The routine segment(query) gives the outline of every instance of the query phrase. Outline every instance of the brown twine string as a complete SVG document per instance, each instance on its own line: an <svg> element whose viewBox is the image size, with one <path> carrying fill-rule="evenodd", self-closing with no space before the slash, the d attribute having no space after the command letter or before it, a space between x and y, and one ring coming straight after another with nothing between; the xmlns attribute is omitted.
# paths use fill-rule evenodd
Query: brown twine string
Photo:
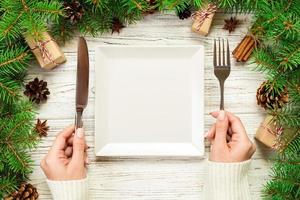
<svg viewBox="0 0 300 200"><path fill-rule="evenodd" d="M283 128L282 127L276 128L276 130L275 131L269 128L269 127L262 123L261 126L263 129L267 130L267 132L275 136L277 136L281 134L283 130Z"/></svg>
<svg viewBox="0 0 300 200"><path fill-rule="evenodd" d="M46 62L46 58L47 59L52 63L56 65L58 64L53 60L53 59L52 55L46 47L47 43L51 42L52 41L56 42L51 38L51 39L44 41L38 41L36 46L30 50L34 51L35 49L39 49L40 52L42 56L44 62Z"/></svg>
<svg viewBox="0 0 300 200"><path fill-rule="evenodd" d="M208 4L208 7L206 9L197 11L192 14L192 16L193 20L194 20L198 22L197 27L197 31L199 31L201 27L204 22L209 16L210 15L215 12L216 12L217 8L217 6L216 5L211 3L212 4Z"/></svg>

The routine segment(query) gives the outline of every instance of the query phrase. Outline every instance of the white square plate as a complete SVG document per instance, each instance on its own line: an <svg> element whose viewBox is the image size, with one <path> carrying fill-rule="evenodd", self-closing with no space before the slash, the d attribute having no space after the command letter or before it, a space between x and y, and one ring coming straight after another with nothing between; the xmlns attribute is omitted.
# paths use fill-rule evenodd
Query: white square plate
<svg viewBox="0 0 300 200"><path fill-rule="evenodd" d="M96 156L199 156L203 156L204 152L203 132L204 122L204 46L195 46L99 46L95 53L96 62L95 67L96 80L95 113L95 150Z"/></svg>

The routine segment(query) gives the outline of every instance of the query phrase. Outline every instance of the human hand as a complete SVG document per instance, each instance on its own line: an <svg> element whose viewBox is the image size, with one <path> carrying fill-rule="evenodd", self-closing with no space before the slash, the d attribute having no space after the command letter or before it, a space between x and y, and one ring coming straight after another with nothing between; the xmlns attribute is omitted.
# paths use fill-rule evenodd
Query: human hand
<svg viewBox="0 0 300 200"><path fill-rule="evenodd" d="M218 120L213 125L206 135L206 137L211 143L211 151L209 157L210 160L216 162L240 162L245 161L250 159L254 153L256 149L254 144L250 140L247 135L246 131L240 119L231 113L224 111L217 111L210 114Z"/></svg>
<svg viewBox="0 0 300 200"><path fill-rule="evenodd" d="M88 160L86 151L87 147L84 135L84 130L81 128L77 129L75 134L73 134L76 128L72 125L64 129L56 138L51 148L48 153L45 157L41 162L40 166L49 180L75 180L82 179L86 177L86 168L85 164L87 164Z"/></svg>

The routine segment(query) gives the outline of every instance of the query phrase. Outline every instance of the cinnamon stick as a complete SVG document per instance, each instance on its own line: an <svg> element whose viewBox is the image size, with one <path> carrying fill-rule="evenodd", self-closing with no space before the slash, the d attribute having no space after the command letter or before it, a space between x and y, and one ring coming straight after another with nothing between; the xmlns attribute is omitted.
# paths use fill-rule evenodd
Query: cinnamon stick
<svg viewBox="0 0 300 200"><path fill-rule="evenodd" d="M238 60L238 61L242 61L245 56L245 54L246 56L248 52L254 47L255 43L255 42L251 37L251 41L248 43L243 52Z"/></svg>
<svg viewBox="0 0 300 200"><path fill-rule="evenodd" d="M243 52L244 52L245 48L251 40L251 37L250 36L246 36L246 38L243 43L242 43L240 47L237 51L234 57L238 59L240 59Z"/></svg>
<svg viewBox="0 0 300 200"><path fill-rule="evenodd" d="M253 51L255 44L254 45L247 53L243 58L242 60L243 62L247 61Z"/></svg>
<svg viewBox="0 0 300 200"><path fill-rule="evenodd" d="M240 47L242 43L243 43L247 36L246 35L234 50L232 53L234 56L235 54Z"/></svg>

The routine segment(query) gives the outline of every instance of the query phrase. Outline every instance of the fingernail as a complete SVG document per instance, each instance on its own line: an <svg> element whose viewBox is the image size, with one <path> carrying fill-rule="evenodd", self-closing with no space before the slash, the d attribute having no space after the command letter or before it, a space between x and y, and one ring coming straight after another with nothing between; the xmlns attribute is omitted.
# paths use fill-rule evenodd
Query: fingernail
<svg viewBox="0 0 300 200"><path fill-rule="evenodd" d="M86 164L90 164L89 159L90 158L86 157L85 162Z"/></svg>
<svg viewBox="0 0 300 200"><path fill-rule="evenodd" d="M219 112L218 119L219 120L221 121L225 119L225 116L226 114L224 110L222 110Z"/></svg>
<svg viewBox="0 0 300 200"><path fill-rule="evenodd" d="M84 132L82 128L78 128L76 131L76 136L80 138L83 138L84 134Z"/></svg>

